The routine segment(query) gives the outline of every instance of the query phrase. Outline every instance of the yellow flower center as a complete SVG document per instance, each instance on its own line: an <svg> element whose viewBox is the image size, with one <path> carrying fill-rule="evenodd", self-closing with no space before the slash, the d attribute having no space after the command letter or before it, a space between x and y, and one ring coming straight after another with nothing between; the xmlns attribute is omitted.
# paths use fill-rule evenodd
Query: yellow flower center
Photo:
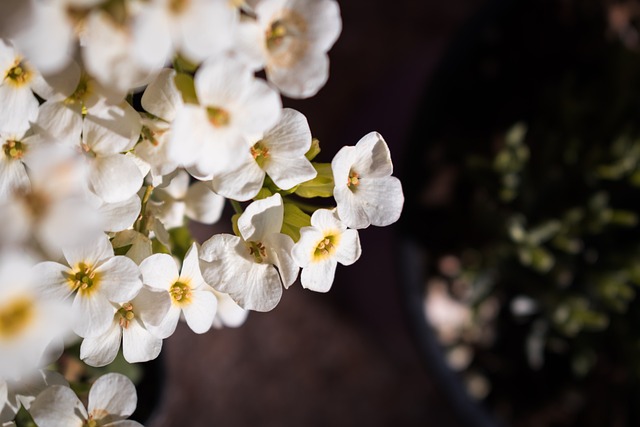
<svg viewBox="0 0 640 427"><path fill-rule="evenodd" d="M230 121L230 116L228 112L221 108L217 107L208 107L207 111L209 122L215 127L223 127L228 125Z"/></svg>
<svg viewBox="0 0 640 427"><path fill-rule="evenodd" d="M340 239L340 235L336 233L337 234L327 234L323 239L318 242L314 251L313 258L316 262L327 258L333 255L337 249L338 244Z"/></svg>
<svg viewBox="0 0 640 427"><path fill-rule="evenodd" d="M268 147L262 141L258 141L255 145L250 148L251 154L260 167L262 168L265 162L270 156Z"/></svg>
<svg viewBox="0 0 640 427"><path fill-rule="evenodd" d="M356 190L360 183L360 175L356 172L351 170L347 181L347 187L354 191Z"/></svg>
<svg viewBox="0 0 640 427"><path fill-rule="evenodd" d="M20 87L25 85L29 83L33 77L33 73L20 58L19 58L14 61L14 65L5 73L5 78L9 83L15 87Z"/></svg>
<svg viewBox="0 0 640 427"><path fill-rule="evenodd" d="M133 310L133 305L129 302L122 304L120 309L116 312L116 316L120 316L119 322L120 326L126 330L129 326L130 322L136 317Z"/></svg>
<svg viewBox="0 0 640 427"><path fill-rule="evenodd" d="M247 241L247 247L250 255L254 257L256 263L260 263L264 262L265 258L267 257L266 248L261 242Z"/></svg>
<svg viewBox="0 0 640 427"><path fill-rule="evenodd" d="M12 140L8 140L2 147L6 157L12 160L17 160L22 159L25 153L27 146L20 141Z"/></svg>
<svg viewBox="0 0 640 427"><path fill-rule="evenodd" d="M94 271L94 267L83 263L79 263L69 279L69 284L73 291L77 291L81 296L88 296L95 292L98 288L99 278L99 274Z"/></svg>
<svg viewBox="0 0 640 427"><path fill-rule="evenodd" d="M186 305L190 304L192 295L192 290L188 283L177 281L171 287L169 291L171 297L173 302L178 305Z"/></svg>
<svg viewBox="0 0 640 427"><path fill-rule="evenodd" d="M27 297L21 296L7 303L0 307L0 339L5 340L13 338L23 332L28 326L34 316L33 301Z"/></svg>

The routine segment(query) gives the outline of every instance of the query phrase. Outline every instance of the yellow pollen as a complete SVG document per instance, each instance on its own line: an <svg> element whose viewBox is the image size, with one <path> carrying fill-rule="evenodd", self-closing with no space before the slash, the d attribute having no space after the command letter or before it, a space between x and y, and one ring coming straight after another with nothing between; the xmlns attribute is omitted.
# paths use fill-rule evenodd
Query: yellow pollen
<svg viewBox="0 0 640 427"><path fill-rule="evenodd" d="M120 316L119 325L125 329L129 326L130 322L136 317L133 311L133 305L129 302L122 305L120 309L117 311L116 316Z"/></svg>
<svg viewBox="0 0 640 427"><path fill-rule="evenodd" d="M141 136L143 140L147 141L156 147L160 145L160 140L159 142L158 137L162 136L168 130L153 130L147 126L143 126L141 132Z"/></svg>
<svg viewBox="0 0 640 427"><path fill-rule="evenodd" d="M252 156L256 161L260 167L263 167L265 160L269 158L270 156L268 147L261 141L260 141L250 148L250 152Z"/></svg>
<svg viewBox="0 0 640 427"><path fill-rule="evenodd" d="M339 241L339 233L334 235L326 235L323 239L318 242L314 251L313 258L316 260L320 260L328 257L334 254L337 248L337 245Z"/></svg>
<svg viewBox="0 0 640 427"><path fill-rule="evenodd" d="M177 281L171 287L169 291L171 297L174 303L181 305L187 305L191 303L192 292L191 288L188 284L183 282Z"/></svg>
<svg viewBox="0 0 640 427"><path fill-rule="evenodd" d="M17 87L23 86L31 81L33 74L23 62L20 58L19 58L14 61L14 65L6 72L5 77L11 84Z"/></svg>
<svg viewBox="0 0 640 427"><path fill-rule="evenodd" d="M351 171L348 178L347 183L347 187L348 187L353 191L358 186L360 182L359 178L360 176L357 172L353 171Z"/></svg>
<svg viewBox="0 0 640 427"><path fill-rule="evenodd" d="M73 291L78 291L80 295L87 296L94 292L97 288L99 276L93 269L93 267L83 263L79 263L74 273L69 276L69 284Z"/></svg>
<svg viewBox="0 0 640 427"><path fill-rule="evenodd" d="M277 20L271 24L270 28L267 30L266 37L267 49L272 50L276 48L282 44L284 39L288 34L287 28L282 20Z"/></svg>
<svg viewBox="0 0 640 427"><path fill-rule="evenodd" d="M209 121L213 126L218 127L223 127L228 125L230 121L230 117L227 111L223 109L216 107L208 107L207 110Z"/></svg>
<svg viewBox="0 0 640 427"><path fill-rule="evenodd" d="M248 241L247 244L248 250L250 255L254 257L255 261L258 263L262 263L265 259L267 257L266 248L261 242Z"/></svg>
<svg viewBox="0 0 640 427"><path fill-rule="evenodd" d="M13 338L23 332L30 322L34 315L33 310L33 303L28 297L19 297L0 307L0 339L4 340Z"/></svg>
<svg viewBox="0 0 640 427"><path fill-rule="evenodd" d="M27 146L20 141L12 140L8 140L2 147L6 157L13 160L17 160L22 159L25 153Z"/></svg>

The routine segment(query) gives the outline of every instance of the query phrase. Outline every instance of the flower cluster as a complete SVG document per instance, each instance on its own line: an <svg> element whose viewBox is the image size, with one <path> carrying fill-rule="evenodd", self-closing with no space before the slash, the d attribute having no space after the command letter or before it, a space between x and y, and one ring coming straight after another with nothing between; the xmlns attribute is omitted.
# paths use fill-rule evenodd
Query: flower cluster
<svg viewBox="0 0 640 427"><path fill-rule="evenodd" d="M109 365L120 351L130 364L155 359L181 319L198 335L214 327L236 327L243 323L249 310L270 311L299 276L302 287L323 293L331 289L337 264L350 265L361 256L358 229L388 225L398 220L403 204L402 187L393 174L390 152L382 136L373 131L351 147L344 147L329 164L314 161L321 149L302 113L282 106L281 95L303 99L314 95L328 79L328 52L342 29L336 0L52 0L44 2L33 0L0 5L0 100L0 363L0 422L11 422L22 405L39 425L121 425L135 407L133 386L123 377L110 374L97 380L90 391L88 412L58 374L37 370L57 360L67 343L80 340L80 359L94 367ZM237 212L232 221L234 234L216 234L200 245L188 234L187 219L211 225L220 219L227 199ZM315 198L332 198L332 202L310 203ZM35 376L38 386L25 387Z"/></svg>

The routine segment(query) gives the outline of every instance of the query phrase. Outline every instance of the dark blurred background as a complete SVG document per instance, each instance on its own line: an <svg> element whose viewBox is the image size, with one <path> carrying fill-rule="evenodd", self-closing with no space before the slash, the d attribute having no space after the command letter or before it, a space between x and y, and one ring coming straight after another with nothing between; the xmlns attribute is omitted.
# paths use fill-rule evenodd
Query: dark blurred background
<svg viewBox="0 0 640 427"><path fill-rule="evenodd" d="M360 232L364 255L350 268L339 267L332 290L326 295L303 291L297 283L285 293L279 306L269 314L251 313L245 325L237 329L214 330L204 335L195 335L183 325L164 344L162 359L166 372L160 402L148 426L328 426L457 426L456 416L427 372L411 335L401 290L396 246L396 227L372 228ZM314 136L320 139L323 151L318 160L329 161L342 145L354 145L366 133L376 130L384 136L390 147L397 176L402 176L403 159L408 156L407 143L420 100L452 39L465 24L484 4L484 0L400 0L380 2L350 0L341 2L343 34L330 52L331 74L328 84L313 99L284 103L306 114Z"/></svg>

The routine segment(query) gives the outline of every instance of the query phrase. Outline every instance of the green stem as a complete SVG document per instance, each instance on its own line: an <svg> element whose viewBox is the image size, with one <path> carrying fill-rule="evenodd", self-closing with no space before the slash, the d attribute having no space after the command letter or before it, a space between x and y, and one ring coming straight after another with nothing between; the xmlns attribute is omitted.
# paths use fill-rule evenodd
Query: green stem
<svg viewBox="0 0 640 427"><path fill-rule="evenodd" d="M239 202L235 200L229 199L230 203L234 210L237 214L241 214L243 213L243 209Z"/></svg>
<svg viewBox="0 0 640 427"><path fill-rule="evenodd" d="M152 185L148 185L142 198L140 215L134 226L134 229L148 237L148 232L147 227L149 218L146 214L147 206L152 193L154 188Z"/></svg>
<svg viewBox="0 0 640 427"><path fill-rule="evenodd" d="M317 206L310 204L305 203L297 200L290 200L289 202L295 205L301 209L303 211L308 213L312 213L321 208L323 208L321 206Z"/></svg>

